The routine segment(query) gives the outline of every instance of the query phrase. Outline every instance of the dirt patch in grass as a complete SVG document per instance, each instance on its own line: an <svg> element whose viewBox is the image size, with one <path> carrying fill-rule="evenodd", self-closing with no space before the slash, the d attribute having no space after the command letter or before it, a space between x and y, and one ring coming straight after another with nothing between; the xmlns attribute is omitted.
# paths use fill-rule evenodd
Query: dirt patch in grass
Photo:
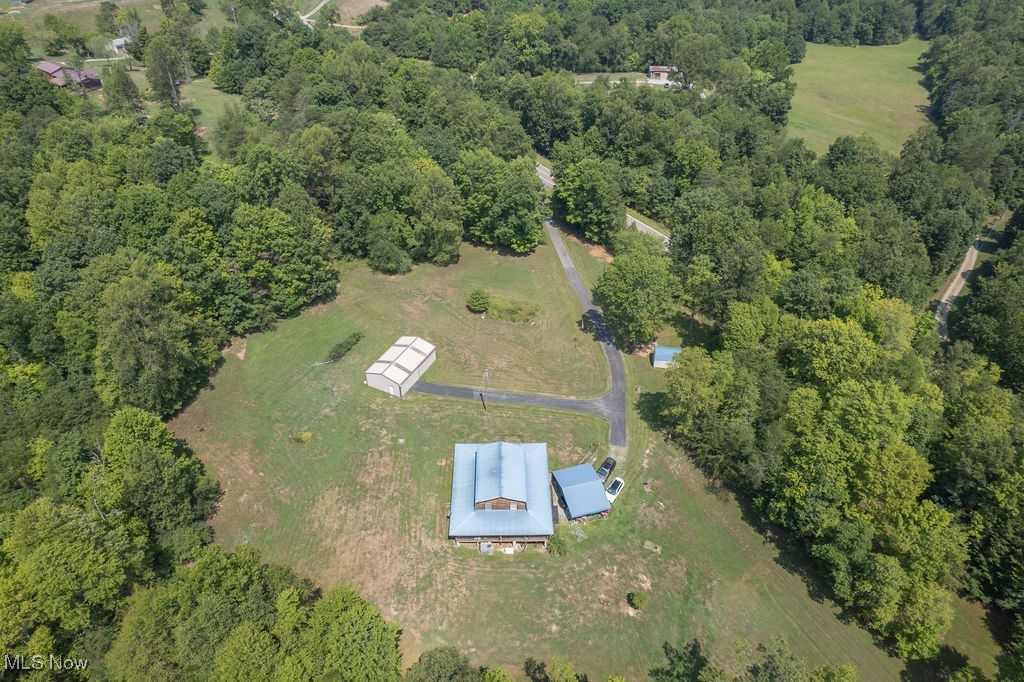
<svg viewBox="0 0 1024 682"><path fill-rule="evenodd" d="M218 505L214 525L215 533L219 527L240 528L241 532L240 538L245 542L251 540L253 535L273 526L277 519L276 511L269 502L265 482L265 474L260 470L255 457L247 452L230 451L223 454L220 462L210 465L219 472L230 472L218 477L223 493Z"/></svg>
<svg viewBox="0 0 1024 682"><path fill-rule="evenodd" d="M613 261L613 257L604 246L595 244L590 246L587 253L592 257L597 259L605 263L609 263Z"/></svg>
<svg viewBox="0 0 1024 682"><path fill-rule="evenodd" d="M587 253L587 255L603 263L610 263L614 258L604 245L582 241L577 235L566 232L562 235L572 244L578 246Z"/></svg>
<svg viewBox="0 0 1024 682"><path fill-rule="evenodd" d="M345 24L353 24L357 22L360 17L374 7L379 6L387 7L388 3L378 0L343 0L336 5L339 12L340 23ZM324 10L321 10L320 17Z"/></svg>

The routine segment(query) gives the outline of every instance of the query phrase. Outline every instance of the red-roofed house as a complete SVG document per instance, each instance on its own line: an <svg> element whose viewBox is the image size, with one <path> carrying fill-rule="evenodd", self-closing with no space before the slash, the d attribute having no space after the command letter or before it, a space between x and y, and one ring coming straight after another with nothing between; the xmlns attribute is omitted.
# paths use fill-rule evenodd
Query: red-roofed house
<svg viewBox="0 0 1024 682"><path fill-rule="evenodd" d="M668 82L672 74L678 73L678 68L673 66L657 66L653 65L649 67L648 74L648 79L650 80Z"/></svg>
<svg viewBox="0 0 1024 682"><path fill-rule="evenodd" d="M48 61L43 61L35 64L35 68L46 74L51 83L59 87L64 87L69 84L76 84L85 87L100 87L100 80L96 70L89 69L77 70L63 63Z"/></svg>

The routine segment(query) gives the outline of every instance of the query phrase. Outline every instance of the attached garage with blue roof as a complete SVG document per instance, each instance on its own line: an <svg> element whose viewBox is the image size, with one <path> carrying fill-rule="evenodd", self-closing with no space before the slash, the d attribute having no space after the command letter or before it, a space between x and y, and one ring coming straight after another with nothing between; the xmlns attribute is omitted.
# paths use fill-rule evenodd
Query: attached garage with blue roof
<svg viewBox="0 0 1024 682"><path fill-rule="evenodd" d="M564 501L567 513L570 519L575 519L609 511L611 506L606 496L604 486L593 467L588 463L575 466L553 472L556 485L556 491Z"/></svg>
<svg viewBox="0 0 1024 682"><path fill-rule="evenodd" d="M449 525L449 536L459 542L504 542L511 543L546 542L554 526L546 443L509 443L501 441L487 444L455 444L452 491Z"/></svg>

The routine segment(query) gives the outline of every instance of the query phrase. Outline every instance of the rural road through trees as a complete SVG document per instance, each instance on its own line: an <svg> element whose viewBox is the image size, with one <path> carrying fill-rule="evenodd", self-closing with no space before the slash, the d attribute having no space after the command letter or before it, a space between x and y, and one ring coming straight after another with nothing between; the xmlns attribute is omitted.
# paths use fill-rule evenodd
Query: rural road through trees
<svg viewBox="0 0 1024 682"><path fill-rule="evenodd" d="M981 247L981 238L977 237L968 250L963 261L955 275L948 283L946 287L941 293L934 318L938 325L938 333L941 339L949 341L948 326L948 315L955 300L966 284L968 276L975 266Z"/></svg>
<svg viewBox="0 0 1024 682"><path fill-rule="evenodd" d="M1004 210L997 216L992 216L986 225L984 234L976 236L957 271L947 279L941 292L931 299L939 301L934 316L938 329L938 334L942 340L949 341L948 316L955 301L970 278L981 252L997 246L1001 238L999 232L1014 213Z"/></svg>
<svg viewBox="0 0 1024 682"><path fill-rule="evenodd" d="M310 18L317 13L330 0L321 0L309 13L300 16L300 20L308 26L312 28L314 21Z"/></svg>
<svg viewBox="0 0 1024 682"><path fill-rule="evenodd" d="M660 239L663 243L666 251L668 251L670 241L669 237L646 223L635 218L627 213L626 218L627 224L639 231L647 233ZM536 170L539 177L545 186L553 188L555 185L555 180L550 168L542 164L536 163Z"/></svg>

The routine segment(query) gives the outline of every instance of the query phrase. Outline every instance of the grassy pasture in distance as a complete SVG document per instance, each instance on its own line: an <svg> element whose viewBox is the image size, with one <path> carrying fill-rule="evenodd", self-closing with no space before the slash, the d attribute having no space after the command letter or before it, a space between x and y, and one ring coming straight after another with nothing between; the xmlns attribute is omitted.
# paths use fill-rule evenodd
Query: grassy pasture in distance
<svg viewBox="0 0 1024 682"><path fill-rule="evenodd" d="M572 74L574 79L578 84L590 84L601 78L607 78L609 83L615 84L624 79L631 82L646 80L647 74L640 72L581 72Z"/></svg>
<svg viewBox="0 0 1024 682"><path fill-rule="evenodd" d="M12 6L6 10L6 16L0 13L0 21L15 21L23 26L33 57L67 59L67 53L60 55L48 54L44 47L50 33L43 27L43 16L48 13L56 15L71 22L86 38L86 43L98 59L107 56L104 46L112 37L98 35L96 31L95 18L102 0L35 0L26 5ZM158 0L114 0L120 9L135 8L149 31L154 33L159 27L163 14ZM202 37L210 27L223 27L229 23L217 0L211 0L200 23L196 26L196 35Z"/></svg>
<svg viewBox="0 0 1024 682"><path fill-rule="evenodd" d="M357 25L360 17L375 6L385 6L389 3L379 0L338 0L334 2L329 0L311 19L318 20L325 16L332 6L337 8L339 15L339 23L346 25ZM304 0L299 9L302 14L312 11L320 4L320 0Z"/></svg>
<svg viewBox="0 0 1024 682"><path fill-rule="evenodd" d="M29 4L18 6L11 5L6 16L0 19L15 21L23 26L33 56L44 57L63 57L67 55L49 55L45 49L46 40L50 34L43 26L43 18L45 14L53 14L72 23L86 38L86 43L98 57L104 57L103 45L111 39L106 36L98 36L96 32L95 17L100 5L100 0L35 0ZM116 0L121 9L135 8L149 31L157 30L162 16L159 0Z"/></svg>
<svg viewBox="0 0 1024 682"><path fill-rule="evenodd" d="M790 135L803 137L809 147L819 154L824 153L836 137L847 135L859 136L867 134L875 138L884 149L896 155L909 135L929 122L922 108L927 107L927 92L920 83L922 75L916 68L918 57L928 48L925 41L915 38L894 46L835 46L808 43L805 59L794 67L794 80L797 85L787 128Z"/></svg>
<svg viewBox="0 0 1024 682"><path fill-rule="evenodd" d="M179 89L183 108L188 110L193 114L201 136L205 134L216 127L218 120L222 117L229 105L234 104L241 105L241 95L223 92L215 88L213 83L209 78L203 77L182 84ZM135 63L130 75L142 97L147 113L152 114L160 107L160 103L144 99L150 94L150 84L146 76L146 68ZM98 70L102 79L103 68L109 61L90 65ZM90 95L102 99L102 94L102 89L89 91Z"/></svg>
<svg viewBox="0 0 1024 682"><path fill-rule="evenodd" d="M681 645L691 637L702 637L716 663L730 661L738 638L756 642L782 634L813 663L846 662L857 666L864 680L897 680L904 665L877 647L869 633L839 618L839 609L823 597L798 552L769 540L744 502L710 482L640 416L653 414L665 373L652 369L647 357L627 356L630 446L615 470L627 483L611 517L584 525L585 541L571 536L567 556L554 558L538 550L486 557L468 549L455 550L446 538L453 443L498 440L547 441L552 468L601 459L608 454L608 423L588 415L491 404L414 394L401 401L364 386L362 372L399 333L420 334L438 345L438 360L425 377L430 381L473 384L488 365L491 386L516 390L592 394L606 390L607 373L597 345L574 326L581 311L548 244L526 258L463 245L461 263L445 269L423 264L404 277L377 276L360 264L349 264L342 275L337 299L280 322L275 329L235 343L207 389L172 423L226 488L226 495L213 523L218 542L229 548L250 542L270 560L290 564L327 587L342 582L354 585L403 629L402 646L407 666L426 649L453 644L474 661L521 672L525 657L568 659L593 680L619 673L638 680L663 662L662 643ZM541 329L481 318L463 309L467 295L476 287L539 303ZM367 336L338 363L316 367L332 345L359 328ZM582 243L569 242L580 271L591 284L604 266ZM628 606L626 593L648 589L651 603L640 613ZM960 625L976 633L977 615Z"/></svg>
<svg viewBox="0 0 1024 682"><path fill-rule="evenodd" d="M181 85L180 90L181 98L187 108L191 110L200 128L213 129L230 104L241 104L241 96L237 94L226 93L216 89L211 79L203 77Z"/></svg>

